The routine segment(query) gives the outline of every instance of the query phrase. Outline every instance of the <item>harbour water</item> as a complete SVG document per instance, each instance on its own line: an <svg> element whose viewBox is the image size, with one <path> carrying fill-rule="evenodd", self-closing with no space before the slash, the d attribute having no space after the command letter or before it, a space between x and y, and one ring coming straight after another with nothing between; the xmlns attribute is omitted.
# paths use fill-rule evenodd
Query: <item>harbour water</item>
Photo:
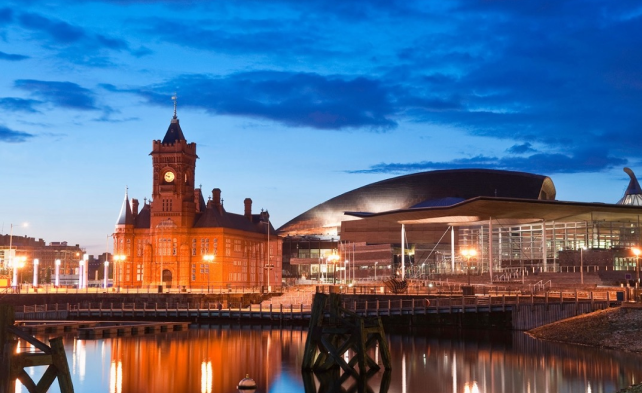
<svg viewBox="0 0 642 393"><path fill-rule="evenodd" d="M300 369L307 331L300 328L275 329L266 327L204 326L188 331L82 341L70 336L64 341L76 393L175 393L234 393L239 382L247 374L257 382L257 393L330 392L348 390L357 383L350 377L339 387L331 378L302 373ZM639 382L642 377L642 355L572 345L549 343L533 339L521 332L464 331L452 332L434 330L389 332L388 336L393 364L392 372L379 371L366 381L372 392L407 393L421 392L450 393L613 393L622 388ZM43 367L29 369L34 381L44 371ZM18 382L16 392L27 392ZM375 349L371 355L377 361L379 355ZM32 350L21 343L20 351ZM53 384L52 392L58 392L57 382Z"/></svg>

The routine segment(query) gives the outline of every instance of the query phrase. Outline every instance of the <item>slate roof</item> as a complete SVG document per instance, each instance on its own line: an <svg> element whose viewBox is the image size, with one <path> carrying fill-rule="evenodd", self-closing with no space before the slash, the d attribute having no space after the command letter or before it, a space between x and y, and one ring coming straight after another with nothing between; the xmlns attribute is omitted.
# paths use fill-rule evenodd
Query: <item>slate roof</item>
<svg viewBox="0 0 642 393"><path fill-rule="evenodd" d="M144 204L141 210L136 217L134 227L137 228L150 228L151 224L151 222L150 205L146 203L147 204Z"/></svg>
<svg viewBox="0 0 642 393"><path fill-rule="evenodd" d="M126 192L122 206L120 211L118 220L116 225L129 225L134 224L134 218L131 210L130 203L128 197L128 193Z"/></svg>
<svg viewBox="0 0 642 393"><path fill-rule="evenodd" d="M162 144L173 144L178 141L182 141L186 140L180 126L178 118L174 116L171 121L167 131L162 141Z"/></svg>
<svg viewBox="0 0 642 393"><path fill-rule="evenodd" d="M251 221L243 215L227 212L223 207L219 208L210 203L202 214L197 215L196 221L193 228L213 228L220 227L245 231L266 234L266 227L265 220L261 214L253 214ZM276 231L270 222L270 234L276 235Z"/></svg>

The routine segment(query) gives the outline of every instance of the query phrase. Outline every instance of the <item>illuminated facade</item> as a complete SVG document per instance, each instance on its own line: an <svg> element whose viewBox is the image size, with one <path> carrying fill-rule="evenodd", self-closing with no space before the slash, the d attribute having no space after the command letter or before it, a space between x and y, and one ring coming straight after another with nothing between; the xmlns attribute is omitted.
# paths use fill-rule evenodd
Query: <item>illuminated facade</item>
<svg viewBox="0 0 642 393"><path fill-rule="evenodd" d="M139 201L125 196L113 237L114 241L115 285L121 287L145 287L159 285L170 287L193 288L228 287L260 287L268 285L281 285L281 242L270 224L268 211L262 211L258 214L252 214L252 199L246 198L244 202L245 214L235 214L226 211L222 202L220 189L214 189L206 204L200 188L195 188L196 143L187 143L175 112L163 140L153 140L152 161L153 188L151 201L145 201L139 211Z"/></svg>
<svg viewBox="0 0 642 393"><path fill-rule="evenodd" d="M303 213L280 228L279 233L286 238L284 262L289 262L291 271L298 276L315 277L314 270L322 268L321 261L312 257L314 252L305 249L306 241L313 249L319 239L332 235L340 241L341 257L358 267L354 272L354 278L383 278L399 272L402 259L407 276L418 277L433 274L465 272L471 262L464 255L464 250L475 249L477 254L473 259L475 272L496 272L500 275L521 269L532 271L573 271L582 265L603 270L634 270L637 260L631 249L642 244L640 218L642 214L642 191L632 171L626 168L631 180L624 197L616 204L557 201L553 181L545 176L517 172L473 169L424 172L390 179L362 187L331 199ZM292 248L287 241L297 242ZM404 234L402 247L402 224Z"/></svg>

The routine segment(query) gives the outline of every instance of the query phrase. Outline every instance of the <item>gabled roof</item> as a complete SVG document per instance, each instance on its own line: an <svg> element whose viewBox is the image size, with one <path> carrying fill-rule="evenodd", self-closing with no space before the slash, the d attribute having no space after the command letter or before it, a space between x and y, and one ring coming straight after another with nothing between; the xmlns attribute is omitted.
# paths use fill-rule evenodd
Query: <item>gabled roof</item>
<svg viewBox="0 0 642 393"><path fill-rule="evenodd" d="M117 225L134 225L134 218L131 209L127 191L126 190L125 196L120 212L119 217L117 221Z"/></svg>
<svg viewBox="0 0 642 393"><path fill-rule="evenodd" d="M178 118L174 115L169 126L165 136L162 141L162 144L173 144L178 141L182 141L186 140L180 126Z"/></svg>
<svg viewBox="0 0 642 393"><path fill-rule="evenodd" d="M226 212L221 205L220 209L212 204L210 204L195 222L194 228L213 228L220 227L245 231L266 234L266 224L269 222L264 220L261 214L253 214L251 220L243 215ZM270 223L270 233L276 236L276 232Z"/></svg>
<svg viewBox="0 0 642 393"><path fill-rule="evenodd" d="M146 203L143 206L143 207L136 217L135 220L135 228L150 228L151 224L150 205Z"/></svg>

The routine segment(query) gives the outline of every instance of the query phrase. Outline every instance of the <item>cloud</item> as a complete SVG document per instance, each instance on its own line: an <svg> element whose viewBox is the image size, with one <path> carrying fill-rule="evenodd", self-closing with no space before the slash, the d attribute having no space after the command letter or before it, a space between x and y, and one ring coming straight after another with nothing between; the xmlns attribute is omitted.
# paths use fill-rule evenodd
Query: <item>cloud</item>
<svg viewBox="0 0 642 393"><path fill-rule="evenodd" d="M31 113L37 113L40 112L33 107L43 102L36 100L25 99L17 98L7 97L5 98L0 98L0 108L1 108L7 111L15 111Z"/></svg>
<svg viewBox="0 0 642 393"><path fill-rule="evenodd" d="M531 153L536 151L537 150L533 149L531 144L527 142L526 143L518 145L514 145L508 149L507 150L508 153L514 154L518 154Z"/></svg>
<svg viewBox="0 0 642 393"><path fill-rule="evenodd" d="M29 92L35 96L58 107L81 110L94 110L98 109L95 104L94 94L89 90L74 83L68 82L44 81L23 79L25 80L17 80L13 83L15 87Z"/></svg>
<svg viewBox="0 0 642 393"><path fill-rule="evenodd" d="M9 8L0 8L0 23L6 24L12 22L13 20L13 10Z"/></svg>
<svg viewBox="0 0 642 393"><path fill-rule="evenodd" d="M4 126L0 126L0 142L13 143L18 143L25 142L29 139L34 137L34 135L25 132L17 131L12 130Z"/></svg>
<svg viewBox="0 0 642 393"><path fill-rule="evenodd" d="M138 57L147 54L149 50L143 49L130 50L128 42L122 39L113 37L98 33L94 33L78 25L71 24L65 21L48 17L37 13L24 12L17 15L16 20L18 25L26 30L31 31L36 39L46 42L48 49L57 48L61 49L60 56L71 62L100 67L111 65L109 59L105 57L104 53L126 51Z"/></svg>
<svg viewBox="0 0 642 393"><path fill-rule="evenodd" d="M23 13L19 15L18 20L22 27L45 34L54 41L59 44L68 44L79 41L87 37L87 35L83 29L69 24L63 21L53 20L34 13Z"/></svg>
<svg viewBox="0 0 642 393"><path fill-rule="evenodd" d="M366 169L345 171L349 173L374 173L397 174L413 173L423 171L443 169L474 168L499 169L512 170L533 173L543 173L549 175L561 173L586 173L599 172L626 165L629 160L610 156L606 151L598 149L577 150L571 154L551 153L540 153L525 157L508 156L504 157L489 157L481 155L469 158L462 158L449 161L438 162L428 161L405 163L382 163L374 165Z"/></svg>
<svg viewBox="0 0 642 393"><path fill-rule="evenodd" d="M171 92L178 88L180 105L203 109L211 113L268 119L290 126L299 126L320 129L339 129L363 127L380 131L384 131L396 126L396 122L391 118L394 109L385 89L378 81L365 78L352 78L325 76L309 73L260 71L233 74L222 77L216 77L205 75L184 75L159 85L136 91L151 103L162 105L168 105ZM116 87L105 85L104 87L112 90Z"/></svg>
<svg viewBox="0 0 642 393"><path fill-rule="evenodd" d="M29 56L15 54L11 54L0 51L0 60L17 61L19 61L24 60L29 58Z"/></svg>
<svg viewBox="0 0 642 393"><path fill-rule="evenodd" d="M219 20L213 21L188 21L156 19L145 21L148 25L140 30L154 39L190 48L234 55L262 54L283 61L288 57L304 57L309 58L336 55L339 51L313 26L305 28L308 23L282 17L274 20L248 19L235 20L232 22Z"/></svg>

